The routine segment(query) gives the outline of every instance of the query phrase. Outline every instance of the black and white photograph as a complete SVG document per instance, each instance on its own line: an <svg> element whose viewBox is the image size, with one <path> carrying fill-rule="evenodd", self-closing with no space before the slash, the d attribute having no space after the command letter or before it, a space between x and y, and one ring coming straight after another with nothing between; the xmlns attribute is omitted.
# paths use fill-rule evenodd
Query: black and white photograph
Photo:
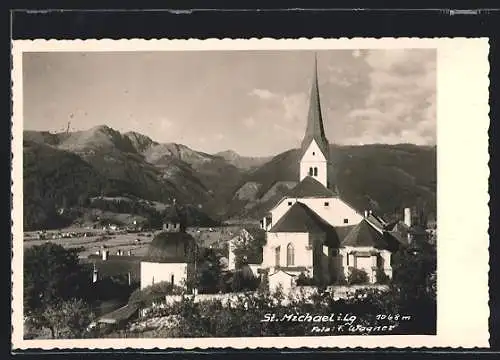
<svg viewBox="0 0 500 360"><path fill-rule="evenodd" d="M295 346L303 346L297 338L353 339L379 346L387 339L439 336L438 313L445 303L443 283L453 276L451 267L469 267L466 273L475 272L474 260L454 256L453 241L461 253L474 258L475 247L448 229L462 226L453 215L442 215L441 201L450 198L450 185L462 183L444 157L453 152L437 129L454 127L440 118L441 106L438 85L440 67L437 46L381 46L382 39L374 46L310 46L221 49L116 49L75 47L24 51L19 57L20 73L18 134L21 162L17 190L21 192L17 220L20 233L15 242L21 250L19 308L23 341L85 340L85 344L116 339L239 339L245 348L245 338L294 338ZM463 206L465 201L457 199L446 207ZM463 132L457 119L455 136ZM441 176L441 169L449 169L451 176Z"/></svg>

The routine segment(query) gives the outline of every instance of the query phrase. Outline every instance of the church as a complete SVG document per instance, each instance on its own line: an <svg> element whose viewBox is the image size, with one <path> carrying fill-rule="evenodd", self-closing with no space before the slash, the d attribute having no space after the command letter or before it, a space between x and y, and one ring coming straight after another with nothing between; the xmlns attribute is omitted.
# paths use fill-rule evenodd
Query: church
<svg viewBox="0 0 500 360"><path fill-rule="evenodd" d="M318 83L316 58L315 63L305 135L301 144L299 168L299 183L286 194L266 215L261 221L261 226L266 232L266 243L264 247L261 268L268 270L270 287L280 284L286 289L293 286L300 274L326 285L335 283L348 278L353 269L365 271L371 284L377 282L377 274L385 273L387 277L392 277L391 254L404 244L404 240L387 230L385 221L370 211L358 211L340 197L334 178L329 177L331 170L329 143L325 135Z"/></svg>

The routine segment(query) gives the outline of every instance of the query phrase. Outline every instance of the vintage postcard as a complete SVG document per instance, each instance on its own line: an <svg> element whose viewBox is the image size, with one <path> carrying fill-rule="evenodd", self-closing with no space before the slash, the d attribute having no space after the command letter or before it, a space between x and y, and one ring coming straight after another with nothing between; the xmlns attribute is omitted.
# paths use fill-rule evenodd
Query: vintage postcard
<svg viewBox="0 0 500 360"><path fill-rule="evenodd" d="M13 41L12 193L13 197L12 322L13 349L292 348L489 347L488 269L488 209L489 47L487 38L355 39L150 40Z"/></svg>

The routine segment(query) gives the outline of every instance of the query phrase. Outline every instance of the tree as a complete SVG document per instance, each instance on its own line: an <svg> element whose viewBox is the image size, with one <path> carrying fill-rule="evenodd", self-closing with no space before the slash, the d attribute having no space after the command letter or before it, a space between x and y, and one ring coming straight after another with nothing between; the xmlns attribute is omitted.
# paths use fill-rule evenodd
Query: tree
<svg viewBox="0 0 500 360"><path fill-rule="evenodd" d="M377 268L376 273L376 280L377 284L388 284L390 281L390 279L382 268Z"/></svg>
<svg viewBox="0 0 500 360"><path fill-rule="evenodd" d="M368 274L362 269L358 269L351 267L349 268L348 283L349 285L364 284L368 282Z"/></svg>
<svg viewBox="0 0 500 360"><path fill-rule="evenodd" d="M221 264L219 260L219 256L211 249L205 249L205 253L200 257L202 260L197 267L197 280L196 282L200 293L217 293L219 290L220 280L222 276L222 268Z"/></svg>
<svg viewBox="0 0 500 360"><path fill-rule="evenodd" d="M142 289L138 288L130 295L128 302L131 305L138 305L142 307L146 307L151 305L155 301L163 301L166 295L178 295L182 294L182 288L179 287L167 281L163 281L149 286Z"/></svg>
<svg viewBox="0 0 500 360"><path fill-rule="evenodd" d="M47 243L39 246L34 246L25 250L24 257L24 307L27 312L39 310L49 305L52 305L60 301L84 297L85 293L86 285L90 284L90 280L83 268L79 263L77 249L66 249L62 246L51 243Z"/></svg>
<svg viewBox="0 0 500 360"><path fill-rule="evenodd" d="M420 241L416 241L411 248L401 250L394 255L393 264L393 278L391 284L391 293L393 297L393 303L397 306L396 311L413 315L413 321L412 328L417 329L422 333L435 333L436 325L436 288L435 284L436 280L436 248L423 239Z"/></svg>
<svg viewBox="0 0 500 360"><path fill-rule="evenodd" d="M36 315L29 317L29 324L35 328L40 329L44 328L50 330L52 339L61 338L79 338L83 336L94 318L86 304L82 300L74 299L64 301L60 301L46 306L42 309L35 310Z"/></svg>
<svg viewBox="0 0 500 360"><path fill-rule="evenodd" d="M241 269L236 270L232 277L231 286L232 291L236 292L243 291L253 291L257 289L259 285L259 280L253 273L251 269L248 264L244 264Z"/></svg>

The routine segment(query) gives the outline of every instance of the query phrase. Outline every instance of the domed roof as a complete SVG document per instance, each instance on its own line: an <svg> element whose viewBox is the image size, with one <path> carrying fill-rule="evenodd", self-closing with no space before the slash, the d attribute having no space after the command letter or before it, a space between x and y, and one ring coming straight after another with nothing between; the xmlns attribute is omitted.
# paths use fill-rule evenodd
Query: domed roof
<svg viewBox="0 0 500 360"><path fill-rule="evenodd" d="M196 250L196 241L190 234L183 232L161 232L156 235L150 244L148 250L146 257L145 256L146 261L179 263L190 262L194 261L194 258Z"/></svg>

